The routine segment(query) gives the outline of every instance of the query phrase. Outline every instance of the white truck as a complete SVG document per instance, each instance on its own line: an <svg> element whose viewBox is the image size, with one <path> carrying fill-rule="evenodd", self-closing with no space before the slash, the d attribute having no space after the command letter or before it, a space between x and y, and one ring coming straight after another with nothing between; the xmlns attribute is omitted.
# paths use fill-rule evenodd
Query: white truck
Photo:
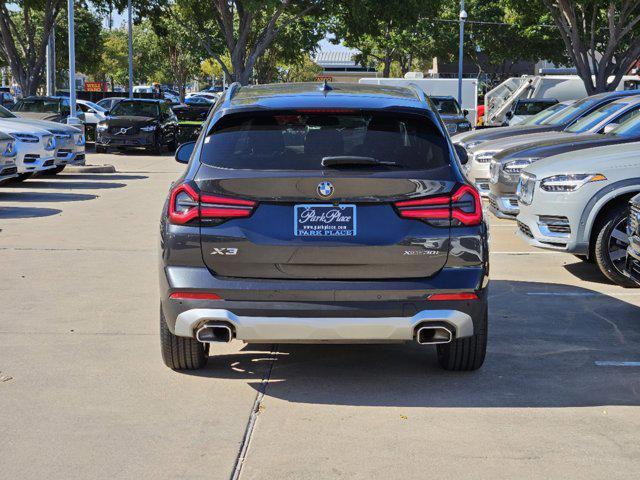
<svg viewBox="0 0 640 480"><path fill-rule="evenodd" d="M365 84L388 85L405 87L409 85L414 85L422 89L427 96L440 96L438 97L450 96L457 99L458 95L458 79L430 78L361 78L358 83ZM477 87L478 81L474 78L472 79L466 78L462 80L462 100L460 108L469 112L467 118L471 125L475 126L477 122Z"/></svg>
<svg viewBox="0 0 640 480"><path fill-rule="evenodd" d="M484 125L489 126L503 126L507 118L507 113L511 111L518 100L527 99L554 99L560 102L568 100L576 100L586 97L587 93L582 79L576 75L524 75L526 76L509 78L485 94L485 110ZM636 89L640 81L640 77L635 76L624 76L615 90L623 90Z"/></svg>

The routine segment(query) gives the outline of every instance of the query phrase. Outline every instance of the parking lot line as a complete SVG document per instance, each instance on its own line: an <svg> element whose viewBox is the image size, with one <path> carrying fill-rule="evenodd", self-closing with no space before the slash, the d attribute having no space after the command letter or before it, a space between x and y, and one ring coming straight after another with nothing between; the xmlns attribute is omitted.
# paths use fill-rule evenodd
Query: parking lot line
<svg viewBox="0 0 640 480"><path fill-rule="evenodd" d="M632 367L640 367L640 362L638 361L595 361L596 366L611 366Z"/></svg>

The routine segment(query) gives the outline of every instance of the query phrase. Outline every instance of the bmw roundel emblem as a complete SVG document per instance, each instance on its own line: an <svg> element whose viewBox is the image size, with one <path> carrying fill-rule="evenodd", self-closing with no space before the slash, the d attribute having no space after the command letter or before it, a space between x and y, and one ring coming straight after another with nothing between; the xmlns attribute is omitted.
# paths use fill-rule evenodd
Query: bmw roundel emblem
<svg viewBox="0 0 640 480"><path fill-rule="evenodd" d="M332 183L327 181L324 181L319 184L317 188L317 192L321 197L328 198L332 196L334 192L334 187Z"/></svg>

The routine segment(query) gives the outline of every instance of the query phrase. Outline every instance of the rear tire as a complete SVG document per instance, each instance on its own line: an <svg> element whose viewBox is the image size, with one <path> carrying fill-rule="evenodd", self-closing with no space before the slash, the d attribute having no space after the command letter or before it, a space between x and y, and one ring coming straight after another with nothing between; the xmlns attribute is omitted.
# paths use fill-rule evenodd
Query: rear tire
<svg viewBox="0 0 640 480"><path fill-rule="evenodd" d="M638 285L622 273L622 269L624 265L626 256L626 248L629 243L626 233L627 211L625 206L620 206L607 212L599 224L594 249L594 258L597 265L603 275L614 283L624 287L637 287Z"/></svg>
<svg viewBox="0 0 640 480"><path fill-rule="evenodd" d="M105 153L107 152L107 148L103 146L100 146L96 145L95 148L95 152L98 153Z"/></svg>
<svg viewBox="0 0 640 480"><path fill-rule="evenodd" d="M474 326L478 331L470 337L458 339L446 344L437 345L437 355L439 364L443 369L453 371L470 371L479 369L483 364L486 356L488 321L488 307L485 307L482 317Z"/></svg>
<svg viewBox="0 0 640 480"><path fill-rule="evenodd" d="M163 360L166 366L174 370L189 370L200 369L206 365L208 358L208 346L199 342L194 339L177 336L171 333L166 323L162 308L160 308L160 328L161 350Z"/></svg>

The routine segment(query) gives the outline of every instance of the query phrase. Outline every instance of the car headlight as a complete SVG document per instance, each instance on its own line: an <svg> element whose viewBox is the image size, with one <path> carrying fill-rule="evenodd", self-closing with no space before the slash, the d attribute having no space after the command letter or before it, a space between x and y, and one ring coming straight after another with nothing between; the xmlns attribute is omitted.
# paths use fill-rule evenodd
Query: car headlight
<svg viewBox="0 0 640 480"><path fill-rule="evenodd" d="M64 131L56 130L49 130L55 137L57 139L64 140L69 139L71 135L68 133Z"/></svg>
<svg viewBox="0 0 640 480"><path fill-rule="evenodd" d="M599 173L597 174L574 174L556 175L542 179L540 183L540 188L549 192L572 192L577 190L584 185L588 183L602 181L606 181L607 179L604 175Z"/></svg>
<svg viewBox="0 0 640 480"><path fill-rule="evenodd" d="M77 134L75 138L75 145L78 146L84 146L86 143L86 139L84 134Z"/></svg>
<svg viewBox="0 0 640 480"><path fill-rule="evenodd" d="M511 161L505 163L503 169L506 172L510 174L519 174L522 170L533 162L537 160L536 158L530 158L526 159L519 159Z"/></svg>
<svg viewBox="0 0 640 480"><path fill-rule="evenodd" d="M474 160L479 163L489 163L497 152L495 151L486 151L484 152L479 152L475 154L474 155Z"/></svg>
<svg viewBox="0 0 640 480"><path fill-rule="evenodd" d="M100 132L104 132L108 130L108 126L107 124L99 123L96 128L96 130Z"/></svg>
<svg viewBox="0 0 640 480"><path fill-rule="evenodd" d="M146 132L152 132L156 130L156 126L154 125L148 125L150 126L141 127L141 129L139 130Z"/></svg>
<svg viewBox="0 0 640 480"><path fill-rule="evenodd" d="M17 140L21 142L30 143L37 143L39 142L39 138L37 135L21 133L11 133L12 136Z"/></svg>
<svg viewBox="0 0 640 480"><path fill-rule="evenodd" d="M14 157L17 153L13 142L8 142L7 146L6 146L4 151L3 154L4 157Z"/></svg>

